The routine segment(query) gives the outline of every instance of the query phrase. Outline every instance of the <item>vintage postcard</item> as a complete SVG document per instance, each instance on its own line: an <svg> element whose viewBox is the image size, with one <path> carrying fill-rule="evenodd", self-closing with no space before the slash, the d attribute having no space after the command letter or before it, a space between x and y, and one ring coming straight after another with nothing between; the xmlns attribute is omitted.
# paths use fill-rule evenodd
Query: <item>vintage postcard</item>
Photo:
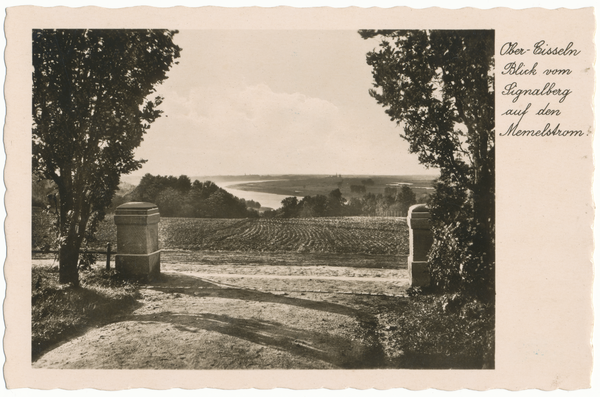
<svg viewBox="0 0 600 397"><path fill-rule="evenodd" d="M6 20L6 224L5 377L8 388L121 390L133 388L302 389L557 389L576 390L590 387L592 366L593 176L595 25L593 9L537 9L277 8L48 8L23 6L8 8Z"/></svg>

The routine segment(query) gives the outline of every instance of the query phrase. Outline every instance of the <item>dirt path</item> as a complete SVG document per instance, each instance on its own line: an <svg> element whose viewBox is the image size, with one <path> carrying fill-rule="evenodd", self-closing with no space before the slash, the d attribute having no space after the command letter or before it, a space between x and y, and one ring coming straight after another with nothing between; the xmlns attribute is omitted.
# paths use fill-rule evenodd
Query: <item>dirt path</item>
<svg viewBox="0 0 600 397"><path fill-rule="evenodd" d="M33 364L35 368L166 369L269 369L377 368L390 366L391 362L384 354L377 336L377 313L397 307L407 286L406 269L364 269L320 266L310 269L295 267L269 268L267 275L260 275L260 269L244 272L234 267L175 263L163 265L160 279L142 288L138 307L134 312L100 328L95 328L47 353Z"/></svg>

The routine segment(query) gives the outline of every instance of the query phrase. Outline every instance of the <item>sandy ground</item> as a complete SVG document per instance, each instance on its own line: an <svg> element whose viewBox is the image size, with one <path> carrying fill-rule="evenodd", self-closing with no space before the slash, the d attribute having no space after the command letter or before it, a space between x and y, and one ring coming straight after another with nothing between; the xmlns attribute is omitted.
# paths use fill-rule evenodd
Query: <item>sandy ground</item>
<svg viewBox="0 0 600 397"><path fill-rule="evenodd" d="M379 267L376 258L365 264L349 262L350 266L344 266L344 257L330 266L323 263L309 263L304 266L290 266L282 261L267 265L259 261L242 266L238 263L186 260L161 263L162 274L159 279L143 287L138 309L107 325L96 328L53 349L33 363L34 368L143 369L273 369L383 368L395 366L394 358L386 356L378 338L378 314L398 308L408 286L408 276L405 262L395 266L389 261Z"/></svg>

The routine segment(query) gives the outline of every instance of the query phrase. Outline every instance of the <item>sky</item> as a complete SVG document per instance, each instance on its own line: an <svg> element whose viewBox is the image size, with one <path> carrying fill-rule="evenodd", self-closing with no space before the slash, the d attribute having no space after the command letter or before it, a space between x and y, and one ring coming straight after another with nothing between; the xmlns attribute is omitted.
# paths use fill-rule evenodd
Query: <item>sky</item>
<svg viewBox="0 0 600 397"><path fill-rule="evenodd" d="M322 174L436 174L437 170L427 169L420 165L416 157L408 153L408 143L398 136L402 131L367 92L372 86L371 68L366 63L366 53L377 45L376 40L363 40L356 31L190 30L178 32L174 41L183 49L178 64L173 66L163 84L157 87L157 93L165 98L161 108L165 113L150 128L135 155L149 161L132 175L140 176L146 173L166 175Z"/></svg>

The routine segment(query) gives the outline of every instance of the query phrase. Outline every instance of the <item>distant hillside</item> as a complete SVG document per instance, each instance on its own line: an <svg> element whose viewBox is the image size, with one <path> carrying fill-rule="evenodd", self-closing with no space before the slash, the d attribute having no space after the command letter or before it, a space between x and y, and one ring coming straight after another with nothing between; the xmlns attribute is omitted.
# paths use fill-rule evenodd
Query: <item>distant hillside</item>
<svg viewBox="0 0 600 397"><path fill-rule="evenodd" d="M423 199L433 191L433 184L437 176L425 175L400 175L396 176L384 175L352 175L348 176L340 175L335 176L313 175L282 175L270 177L273 179L265 182L250 184L239 183L230 187L235 189L300 197L320 195L328 195L333 189L339 189L345 198L362 197L363 193L384 194L387 188L394 187L398 188L404 185L409 186L417 196ZM359 191L352 186L364 186L365 190Z"/></svg>
<svg viewBox="0 0 600 397"><path fill-rule="evenodd" d="M336 174L332 175L324 174L246 174L242 175L212 175L188 176L192 180L219 182L244 181L255 181L259 180L270 181L282 180L295 181L316 181L326 179L333 179L360 180L369 178L381 181L392 181L388 183L391 183L396 180L409 182L416 181L420 181L425 183L429 183L438 177L435 175L380 175L358 174ZM121 179L125 182L135 185L140 183L142 176L123 175Z"/></svg>

